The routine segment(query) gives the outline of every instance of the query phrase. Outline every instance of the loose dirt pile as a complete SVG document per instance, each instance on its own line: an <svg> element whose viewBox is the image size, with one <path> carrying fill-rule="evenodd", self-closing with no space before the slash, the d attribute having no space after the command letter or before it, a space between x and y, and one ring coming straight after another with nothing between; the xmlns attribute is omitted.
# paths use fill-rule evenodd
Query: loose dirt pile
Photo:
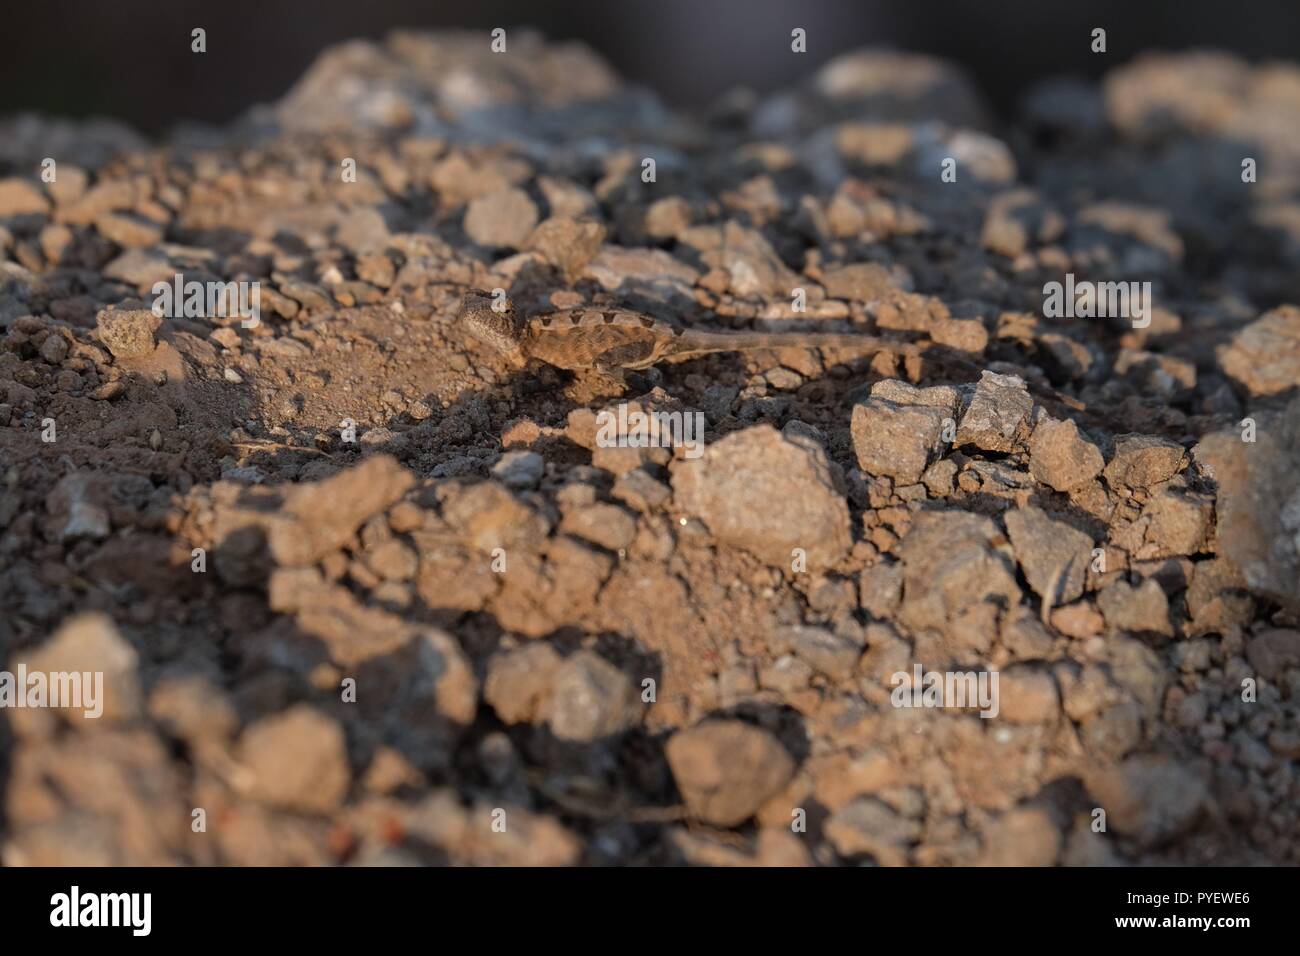
<svg viewBox="0 0 1300 956"><path fill-rule="evenodd" d="M103 717L52 709L0 709L3 861L10 864L651 863L1300 863L1300 70L1204 54L1145 57L1111 72L1100 88L1066 81L1037 87L999 140L971 83L943 62L869 51L834 60L801 87L764 100L738 92L701 117L672 114L585 49L514 32L503 55L482 34L400 35L328 50L285 98L227 130L184 130L158 148L111 124L0 121L0 664L104 673ZM621 397L553 369L514 369L456 327L457 304L467 289L504 289L524 314L584 304L629 308L703 329L858 331L936 345L921 361L843 349L722 354L658 368ZM598 443L598 413L623 401L636 411L705 415L705 451ZM1047 317L1045 283L1151 283L1146 314ZM998 674L997 712L912 705L895 673ZM260 283L260 322L199 307L153 315L154 283Z"/></svg>

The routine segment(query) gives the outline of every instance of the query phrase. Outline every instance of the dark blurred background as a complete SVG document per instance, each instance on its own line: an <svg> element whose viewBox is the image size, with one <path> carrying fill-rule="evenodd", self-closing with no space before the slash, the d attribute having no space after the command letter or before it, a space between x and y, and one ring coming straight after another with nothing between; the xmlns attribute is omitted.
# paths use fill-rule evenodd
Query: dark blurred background
<svg viewBox="0 0 1300 956"><path fill-rule="evenodd" d="M0 20L5 41L0 59L0 114L31 110L73 116L106 115L124 120L143 131L157 133L181 120L228 121L254 103L271 101L283 94L323 47L351 37L381 37L395 27L484 29L533 25L552 38L584 40L603 54L624 77L657 90L673 106L703 105L738 84L763 92L794 82L835 54L868 44L929 52L963 63L1002 115L1013 111L1020 91L1035 78L1066 72L1094 77L1143 50L1218 47L1254 59L1300 59L1300 0L1213 2L1146 0L616 0L297 0L6 0ZM790 30L797 25L808 30L808 55L790 54ZM1108 30L1108 53L1090 53L1090 31L1098 25ZM198 25L207 29L208 53L190 53L190 31Z"/></svg>

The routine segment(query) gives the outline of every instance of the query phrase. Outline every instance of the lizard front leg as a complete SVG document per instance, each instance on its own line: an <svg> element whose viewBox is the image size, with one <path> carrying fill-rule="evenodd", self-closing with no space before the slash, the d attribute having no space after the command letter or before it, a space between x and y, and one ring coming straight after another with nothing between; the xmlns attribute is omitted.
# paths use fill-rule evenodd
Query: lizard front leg
<svg viewBox="0 0 1300 956"><path fill-rule="evenodd" d="M581 405L598 399L621 398L629 391L629 384L623 369L616 367L608 368L586 368L573 370L574 379L564 390L565 396Z"/></svg>
<svg viewBox="0 0 1300 956"><path fill-rule="evenodd" d="M649 391L662 379L654 364L662 357L656 341L636 341L614 347L597 356L594 365L601 373L616 376L630 388L641 393Z"/></svg>

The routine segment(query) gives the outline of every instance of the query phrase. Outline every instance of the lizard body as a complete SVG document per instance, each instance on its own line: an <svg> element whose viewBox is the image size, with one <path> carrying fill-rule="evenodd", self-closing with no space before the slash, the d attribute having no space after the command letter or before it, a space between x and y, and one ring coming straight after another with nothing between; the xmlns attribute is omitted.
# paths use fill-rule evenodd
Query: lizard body
<svg viewBox="0 0 1300 956"><path fill-rule="evenodd" d="M580 307L552 312L524 319L509 305L500 313L493 308L493 296L473 290L465 295L458 317L470 334L521 366L534 359L563 370L594 370L621 380L623 371L646 369L664 360L682 360L713 353L788 348L849 348L872 352L887 351L916 359L924 350L917 344L852 333L717 332L692 330L637 312L610 308ZM1027 382L1027 388L1038 397L1079 411L1086 407L1075 398ZM940 362L979 376L981 366L952 356L942 356Z"/></svg>
<svg viewBox="0 0 1300 956"><path fill-rule="evenodd" d="M532 359L566 370L596 369L606 371L646 369L664 360L681 360L712 353L793 347L800 348L840 347L911 354L918 352L916 345L857 334L811 333L717 332L691 330L633 311L584 307L557 311L522 320L509 308L502 312L494 311L491 296L470 292L465 299L459 316L471 335L520 362Z"/></svg>

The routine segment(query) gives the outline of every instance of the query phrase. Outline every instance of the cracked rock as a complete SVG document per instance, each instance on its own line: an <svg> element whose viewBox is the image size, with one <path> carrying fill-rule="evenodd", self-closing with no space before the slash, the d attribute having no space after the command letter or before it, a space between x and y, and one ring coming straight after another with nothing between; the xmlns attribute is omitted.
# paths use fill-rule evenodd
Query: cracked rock
<svg viewBox="0 0 1300 956"><path fill-rule="evenodd" d="M1044 417L1034 430L1030 443L1030 471L1034 478L1059 491L1068 492L1085 485L1103 471L1105 461L1098 447L1081 436L1076 424L1070 420L1061 421Z"/></svg>
<svg viewBox="0 0 1300 956"><path fill-rule="evenodd" d="M1300 610L1300 478L1300 399L1294 399L1283 414L1262 420L1256 443L1244 443L1238 431L1219 432L1206 437L1193 452L1217 484L1217 540L1221 555L1229 560L1249 589Z"/></svg>
<svg viewBox="0 0 1300 956"><path fill-rule="evenodd" d="M1148 435L1125 435L1116 440L1114 455L1102 473L1109 483L1126 485L1133 488L1146 488L1172 478L1181 468L1184 457L1184 451L1181 445L1166 439Z"/></svg>
<svg viewBox="0 0 1300 956"><path fill-rule="evenodd" d="M1021 437L1033 405L1024 381L1017 376L1003 375L985 370L982 375L969 404L958 425L955 442L958 446L971 445L987 451L1008 452L1014 448Z"/></svg>
<svg viewBox="0 0 1300 956"><path fill-rule="evenodd" d="M155 334L163 321L149 309L121 311L101 311L96 320L101 340L118 359L149 356L155 349Z"/></svg>
<svg viewBox="0 0 1300 956"><path fill-rule="evenodd" d="M1239 331L1227 346L1220 348L1219 358L1225 372L1239 383L1252 395L1272 395L1300 388L1300 307L1284 306L1265 314Z"/></svg>
<svg viewBox="0 0 1300 956"><path fill-rule="evenodd" d="M850 425L854 448L860 467L869 474L890 477L902 484L913 484L919 481L929 465L942 454L946 442L945 435L955 435L956 391L946 388L916 389L901 382L886 380L874 385L869 398L854 406Z"/></svg>
<svg viewBox="0 0 1300 956"><path fill-rule="evenodd" d="M697 461L677 463L671 476L676 502L685 512L699 516L718 539L751 552L771 565L789 567L794 548L803 548L810 567L834 565L850 547L848 508L842 494L836 490L825 454L813 446L787 439L769 425L760 425L732 434L712 444Z"/></svg>
<svg viewBox="0 0 1300 956"><path fill-rule="evenodd" d="M1169 605L1164 591L1154 578L1147 578L1136 588L1123 581L1117 581L1099 593L1097 603L1109 627L1137 633L1142 632L1171 636L1173 632L1169 619Z"/></svg>
<svg viewBox="0 0 1300 956"><path fill-rule="evenodd" d="M1049 607L1070 603L1082 595L1086 575L1092 555L1093 541L1089 536L1065 523L1054 520L1039 508L1028 506L1008 511L1004 518L1016 556L1031 587Z"/></svg>

